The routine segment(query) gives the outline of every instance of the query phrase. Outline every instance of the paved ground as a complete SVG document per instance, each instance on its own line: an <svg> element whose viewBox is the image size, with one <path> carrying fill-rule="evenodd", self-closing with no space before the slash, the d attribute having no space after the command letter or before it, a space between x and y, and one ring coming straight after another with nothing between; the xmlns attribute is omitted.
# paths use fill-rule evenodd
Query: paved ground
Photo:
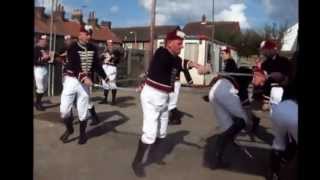
<svg viewBox="0 0 320 180"><path fill-rule="evenodd" d="M138 94L134 92L128 92L122 91L118 93L118 106L104 105L97 104L102 98L102 92L97 91L93 95L92 100L95 105L98 115L103 122L95 126L88 126L87 130L89 138L85 145L77 145L79 132L78 125L75 125L75 132L71 137L71 142L64 144L59 140L59 136L64 132L64 127L59 117L59 97L43 98L48 102L44 105L50 107L44 112L34 111L34 179L41 180L116 180L138 179L134 175L130 166L135 154L142 123L142 113ZM270 146L272 139L267 113L259 111L254 111L262 120L254 143L247 135L240 135L237 139L237 143L241 145L241 149L230 145L227 152L227 159L232 163L230 168L222 170L213 170L206 168L206 163L213 153L217 130L211 107L200 98L208 91L206 90L195 90L193 91L186 91L180 94L179 109L184 112L183 124L179 126L169 126L165 153L162 158L166 163L165 165L151 164L146 168L147 175L146 179L158 180L162 179L171 180L234 180L265 180Z"/></svg>

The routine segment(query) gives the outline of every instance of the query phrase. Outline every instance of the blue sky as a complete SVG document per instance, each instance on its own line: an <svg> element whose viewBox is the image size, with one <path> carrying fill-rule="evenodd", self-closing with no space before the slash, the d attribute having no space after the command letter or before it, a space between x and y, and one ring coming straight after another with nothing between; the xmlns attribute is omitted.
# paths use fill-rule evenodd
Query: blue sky
<svg viewBox="0 0 320 180"><path fill-rule="evenodd" d="M248 21L252 23L253 25L258 26L264 26L264 25L266 22L269 23L273 21L270 19L265 11L264 6L259 1L255 0L249 0L251 1L247 1L246 5L247 5L246 13L248 18Z"/></svg>
<svg viewBox="0 0 320 180"><path fill-rule="evenodd" d="M287 21L291 24L297 22L298 6L298 0L215 0L215 20L235 21L239 21L241 28L262 28L266 23L270 24L274 22L281 23ZM150 8L150 0L59 0L59 2L63 4L67 13L67 17L69 17L72 10L77 8L83 10L85 17L88 15L89 11L95 11L99 21L104 20L111 21L113 27L139 26L148 25L150 20L149 12ZM206 15L208 19L211 19L212 13L212 0L157 0L157 9L156 24L178 25L182 26L190 21L200 21L202 14ZM36 0L36 5L43 5L49 9L50 4L50 0Z"/></svg>

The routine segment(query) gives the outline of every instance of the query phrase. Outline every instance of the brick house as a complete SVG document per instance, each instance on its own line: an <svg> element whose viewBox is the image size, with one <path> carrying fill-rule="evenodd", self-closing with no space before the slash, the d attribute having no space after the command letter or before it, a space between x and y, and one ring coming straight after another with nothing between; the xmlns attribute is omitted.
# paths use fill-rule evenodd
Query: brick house
<svg viewBox="0 0 320 180"><path fill-rule="evenodd" d="M113 28L113 32L119 37L122 39L124 47L131 49L131 48L145 50L149 50L150 48L150 27L148 26L142 26L138 27L125 27ZM162 36L171 31L172 31L180 26L174 25L165 25L163 26L156 26L155 29L155 39L157 39L157 37Z"/></svg>

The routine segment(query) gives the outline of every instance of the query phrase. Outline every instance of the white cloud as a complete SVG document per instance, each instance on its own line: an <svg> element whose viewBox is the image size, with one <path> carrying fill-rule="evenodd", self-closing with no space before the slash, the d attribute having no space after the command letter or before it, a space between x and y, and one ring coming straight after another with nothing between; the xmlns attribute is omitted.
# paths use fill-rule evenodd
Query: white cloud
<svg viewBox="0 0 320 180"><path fill-rule="evenodd" d="M270 19L271 19L274 21L278 21L283 22L287 21L290 23L294 23L298 21L298 0L280 0L282 1L276 0L261 0L262 3L266 10L266 12Z"/></svg>
<svg viewBox="0 0 320 180"><path fill-rule="evenodd" d="M262 2L266 9L267 14L268 14L272 13L273 9L273 4L272 6L271 0L263 0Z"/></svg>
<svg viewBox="0 0 320 180"><path fill-rule="evenodd" d="M36 6L42 6L46 8L47 9L51 9L51 0L36 0L35 3Z"/></svg>
<svg viewBox="0 0 320 180"><path fill-rule="evenodd" d="M171 24L184 25L188 22L193 21L200 21L203 14L210 20L212 16L212 4L213 0L158 0L156 8L156 25ZM241 2L241 0L220 0L215 2L214 6L215 16L228 9L229 15L231 12L233 16L230 15L226 16L228 19L223 18L219 20L231 20L233 21L240 20L240 26L246 27L250 26L245 16L244 10L245 8L236 7L230 10L229 9L230 4L235 4ZM146 9L150 12L151 8L151 0L139 0L139 3ZM236 16L236 12L237 14L239 17Z"/></svg>
<svg viewBox="0 0 320 180"><path fill-rule="evenodd" d="M35 2L35 6L41 6L45 7L45 13L50 14L51 14L51 0L36 0ZM68 17L71 16L72 11L75 9L80 9L75 7L74 7L64 3L64 2L60 0L59 3L61 3L63 5L65 13L66 13L66 18L70 18Z"/></svg>
<svg viewBox="0 0 320 180"><path fill-rule="evenodd" d="M287 20L290 22L295 22L298 18L298 0L230 0L164 0L158 0L156 8L157 13L156 18L156 24L174 24L183 25L190 21L200 21L203 14L210 20L212 16L212 2L215 1L214 5L215 19L222 20L239 21L242 28L247 28L253 26L249 21L249 19L246 14L247 9L245 5L248 1L252 1L256 4L260 4L263 8L267 16L274 21L278 21L283 22ZM140 5L144 8L150 12L151 8L151 0L139 0Z"/></svg>
<svg viewBox="0 0 320 180"><path fill-rule="evenodd" d="M113 5L110 9L110 12L113 13L117 13L119 11L119 7L117 5Z"/></svg>
<svg viewBox="0 0 320 180"><path fill-rule="evenodd" d="M151 7L151 0L139 0L139 3L146 9L150 11Z"/></svg>
<svg viewBox="0 0 320 180"><path fill-rule="evenodd" d="M245 15L244 9L245 11L246 7L244 4L232 4L229 9L226 9L222 11L217 15L215 16L215 20L220 21L238 21L240 24L241 28L250 28L250 25Z"/></svg>

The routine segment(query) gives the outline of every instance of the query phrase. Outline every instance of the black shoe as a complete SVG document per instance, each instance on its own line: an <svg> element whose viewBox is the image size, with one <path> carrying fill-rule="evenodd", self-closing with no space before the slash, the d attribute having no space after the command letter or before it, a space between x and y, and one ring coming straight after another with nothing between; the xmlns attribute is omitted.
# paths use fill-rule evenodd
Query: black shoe
<svg viewBox="0 0 320 180"><path fill-rule="evenodd" d="M42 105L41 103L36 103L36 105L35 106L38 111L45 111L45 109Z"/></svg>
<svg viewBox="0 0 320 180"><path fill-rule="evenodd" d="M210 161L209 162L209 168L213 170L218 169L222 169L230 167L230 163L224 161L222 157L222 154L218 154L218 152L215 156L215 159L213 159Z"/></svg>
<svg viewBox="0 0 320 180"><path fill-rule="evenodd" d="M178 111L177 108L175 108L170 111L169 112L169 123L167 124L172 125L180 125L181 123L181 112Z"/></svg>
<svg viewBox="0 0 320 180"><path fill-rule="evenodd" d="M96 125L100 123L100 120L99 120L95 110L94 106L90 109L89 110L92 116L91 119L92 117L92 123L91 121L90 125Z"/></svg>
<svg viewBox="0 0 320 180"><path fill-rule="evenodd" d="M173 119L169 120L169 123L167 124L172 125L180 125L181 123L181 119Z"/></svg>
<svg viewBox="0 0 320 180"><path fill-rule="evenodd" d="M212 159L209 163L209 168L215 170L213 169L225 168L229 167L229 163L223 161L223 157L226 147L231 140L231 137L228 137L226 133L221 133L223 134L218 135L216 143L216 150L215 154L214 159Z"/></svg>
<svg viewBox="0 0 320 180"><path fill-rule="evenodd" d="M271 151L270 160L270 172L269 170L268 180L280 180L279 178L281 167L284 163L282 160L284 156L284 151L273 150Z"/></svg>
<svg viewBox="0 0 320 180"><path fill-rule="evenodd" d="M108 104L107 98L108 100L108 94L109 90L104 90L104 94L105 98L100 102L98 103L101 104Z"/></svg>
<svg viewBox="0 0 320 180"><path fill-rule="evenodd" d="M154 150L155 148L154 152L149 151L151 152L150 153L153 158L153 160L156 164L161 165L166 165L166 163L167 162L163 161L163 157L165 153L166 154L165 150L166 152L164 145L165 147L165 140L167 139L163 138L157 138L155 143L154 144Z"/></svg>
<svg viewBox="0 0 320 180"><path fill-rule="evenodd" d="M115 105L116 103L115 99L116 99L117 90L115 89L111 91L112 93L112 100L111 105Z"/></svg>
<svg viewBox="0 0 320 180"><path fill-rule="evenodd" d="M80 124L80 134L78 144L85 144L87 140L86 130L87 122L88 121L81 121Z"/></svg>
<svg viewBox="0 0 320 180"><path fill-rule="evenodd" d="M45 109L42 105L41 99L42 99L43 94L41 93L36 93L36 102L35 106L38 111L44 111Z"/></svg>
<svg viewBox="0 0 320 180"><path fill-rule="evenodd" d="M255 116L253 116L252 119L252 124L253 122L251 132L253 133L257 132L257 130L259 126L260 122L260 118L259 118Z"/></svg>
<svg viewBox="0 0 320 180"><path fill-rule="evenodd" d="M74 132L73 123L72 125L73 121L73 117L71 115L71 117L63 119L63 121L66 127L66 130L60 138L60 139L63 143L67 143L68 141L68 137Z"/></svg>
<svg viewBox="0 0 320 180"><path fill-rule="evenodd" d="M222 159L222 156L221 158L217 157L217 161L214 167L212 168L215 169L222 169L230 167L230 163L227 162Z"/></svg>
<svg viewBox="0 0 320 180"><path fill-rule="evenodd" d="M209 96L207 95L205 96L202 97L202 98L205 102L209 102Z"/></svg>
<svg viewBox="0 0 320 180"><path fill-rule="evenodd" d="M107 98L104 98L103 100L98 103L100 104L108 104Z"/></svg>
<svg viewBox="0 0 320 180"><path fill-rule="evenodd" d="M279 177L279 175L275 173L273 173L268 176L270 177L267 177L267 180L281 180Z"/></svg>
<svg viewBox="0 0 320 180"><path fill-rule="evenodd" d="M63 143L67 143L68 141L69 136L74 132L69 132L67 129L60 138L60 139Z"/></svg>
<svg viewBox="0 0 320 180"><path fill-rule="evenodd" d="M143 159L146 155L147 158L147 154L151 146L152 145L146 144L144 144L140 139L139 141L138 148L136 153L134 161L132 163L132 168L134 172L137 177L145 177L146 175L144 169L144 164Z"/></svg>

